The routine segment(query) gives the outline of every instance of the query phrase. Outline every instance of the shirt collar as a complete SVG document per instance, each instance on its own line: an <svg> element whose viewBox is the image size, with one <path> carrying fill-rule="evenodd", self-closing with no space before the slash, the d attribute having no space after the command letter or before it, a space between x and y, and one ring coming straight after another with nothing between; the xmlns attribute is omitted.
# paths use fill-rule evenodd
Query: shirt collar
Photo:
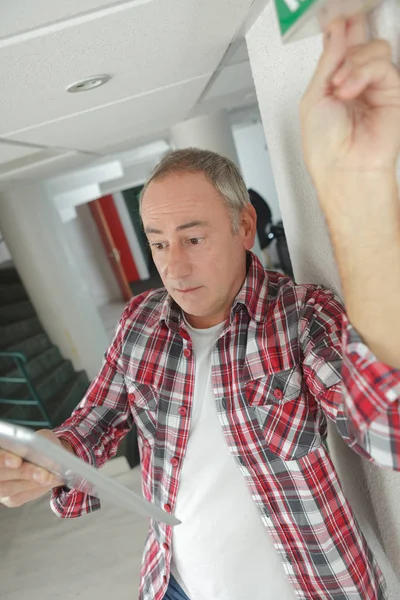
<svg viewBox="0 0 400 600"><path fill-rule="evenodd" d="M247 275L242 287L239 292L234 301L231 312L231 319L234 312L243 307L246 309L251 319L257 322L263 322L266 317L266 305L268 294L268 280L267 273L258 258L252 253L248 251L247 256ZM169 328L174 331L179 331L182 319L182 313L180 308L168 293L162 305L160 316L160 322L164 321Z"/></svg>
<svg viewBox="0 0 400 600"><path fill-rule="evenodd" d="M266 271L255 254L247 252L247 274L243 285L235 299L233 304L232 311L237 310L237 307L242 306L246 309L251 319L259 323L265 320L267 311L266 307L268 295L268 277Z"/></svg>
<svg viewBox="0 0 400 600"><path fill-rule="evenodd" d="M179 331L182 318L182 313L180 308L168 293L162 305L160 316L160 322L164 321L169 328L174 331Z"/></svg>

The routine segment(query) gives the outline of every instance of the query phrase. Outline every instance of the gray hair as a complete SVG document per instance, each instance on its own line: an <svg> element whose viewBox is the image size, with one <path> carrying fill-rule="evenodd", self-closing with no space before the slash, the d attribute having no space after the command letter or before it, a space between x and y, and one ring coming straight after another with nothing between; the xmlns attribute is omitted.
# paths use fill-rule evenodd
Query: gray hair
<svg viewBox="0 0 400 600"><path fill-rule="evenodd" d="M211 151L195 148L187 148L168 152L154 169L143 189L140 198L140 210L142 204L143 196L151 182L173 173L190 173L203 172L206 177L223 199L231 215L233 232L237 234L239 225L239 217L242 211L250 201L246 186L237 166L229 159Z"/></svg>

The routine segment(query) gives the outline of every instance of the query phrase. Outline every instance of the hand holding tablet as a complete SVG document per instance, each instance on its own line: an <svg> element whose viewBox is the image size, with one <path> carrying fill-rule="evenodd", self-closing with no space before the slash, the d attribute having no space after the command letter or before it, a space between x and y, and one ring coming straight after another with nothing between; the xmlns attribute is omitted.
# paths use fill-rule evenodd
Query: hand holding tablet
<svg viewBox="0 0 400 600"><path fill-rule="evenodd" d="M177 525L181 521L123 486L111 478L107 477L66 449L58 438L50 431L44 430L38 433L26 428L0 421L0 503L11 507L20 506L43 495L54 487L62 485L111 502L125 509L133 511L170 525Z"/></svg>

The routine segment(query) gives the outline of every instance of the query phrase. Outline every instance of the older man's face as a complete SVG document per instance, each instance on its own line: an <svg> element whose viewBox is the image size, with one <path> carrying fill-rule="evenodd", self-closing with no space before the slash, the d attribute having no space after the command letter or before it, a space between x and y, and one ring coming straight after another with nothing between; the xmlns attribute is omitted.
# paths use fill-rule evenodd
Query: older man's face
<svg viewBox="0 0 400 600"><path fill-rule="evenodd" d="M167 290L184 312L190 324L198 328L207 328L222 322L228 317L232 303L244 280L246 271L246 250L253 248L256 225L256 214L250 203L240 214L238 234L233 233L231 216L223 200L203 173L183 173L168 175L151 183L144 194L142 208L143 223L151 248L154 261Z"/></svg>

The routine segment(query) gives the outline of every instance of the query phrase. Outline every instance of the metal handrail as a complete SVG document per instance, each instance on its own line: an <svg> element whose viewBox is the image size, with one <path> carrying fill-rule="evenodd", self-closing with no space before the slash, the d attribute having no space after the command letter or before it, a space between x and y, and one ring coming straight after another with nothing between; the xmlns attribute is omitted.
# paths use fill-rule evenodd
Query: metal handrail
<svg viewBox="0 0 400 600"><path fill-rule="evenodd" d="M0 398L0 404L9 405L29 406L33 405L37 406L43 417L43 421L27 419L12 419L2 418L3 421L11 422L18 425L22 425L34 427L48 427L52 428L52 423L48 413L33 384L26 370L25 365L27 358L24 354L17 352L0 352L0 360L3 358L12 358L16 364L21 377L0 376L0 382L8 383L23 384L27 386L31 397L26 399Z"/></svg>

